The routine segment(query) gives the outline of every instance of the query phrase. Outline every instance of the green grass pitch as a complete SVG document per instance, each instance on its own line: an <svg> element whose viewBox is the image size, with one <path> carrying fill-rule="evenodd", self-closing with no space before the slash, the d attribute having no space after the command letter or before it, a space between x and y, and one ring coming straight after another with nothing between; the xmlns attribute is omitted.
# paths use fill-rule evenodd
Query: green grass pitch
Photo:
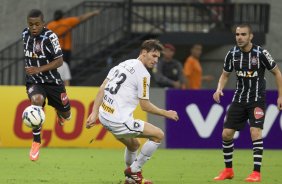
<svg viewBox="0 0 282 184"><path fill-rule="evenodd" d="M107 149L51 148L42 148L39 160L35 162L30 161L28 155L30 149L22 148L0 148L0 184L78 184L122 184L124 181L123 171L125 168L123 160L123 149ZM224 165L221 150L198 150L188 149L184 150L178 149L159 149L145 165L143 169L143 173L144 177L152 180L156 184L209 184L214 183L227 184L234 184L247 183L243 181L252 170L252 154L251 150L235 150L234 157L234 166L235 176L233 180L215 182L212 178L217 175ZM282 150L264 150L262 173L262 183L269 184L282 184Z"/></svg>

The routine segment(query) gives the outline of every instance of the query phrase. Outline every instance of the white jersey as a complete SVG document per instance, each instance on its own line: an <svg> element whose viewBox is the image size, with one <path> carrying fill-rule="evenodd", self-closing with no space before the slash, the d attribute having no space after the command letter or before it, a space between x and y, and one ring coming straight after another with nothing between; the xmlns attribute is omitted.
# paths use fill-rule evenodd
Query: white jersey
<svg viewBox="0 0 282 184"><path fill-rule="evenodd" d="M99 109L99 112L102 117L110 121L118 123L125 123L129 119L133 119L133 112L136 108L139 102L139 99L149 99L150 74L149 73L141 61L137 59L131 59L125 61L114 67L109 71L107 78L109 81L105 87L103 101Z"/></svg>

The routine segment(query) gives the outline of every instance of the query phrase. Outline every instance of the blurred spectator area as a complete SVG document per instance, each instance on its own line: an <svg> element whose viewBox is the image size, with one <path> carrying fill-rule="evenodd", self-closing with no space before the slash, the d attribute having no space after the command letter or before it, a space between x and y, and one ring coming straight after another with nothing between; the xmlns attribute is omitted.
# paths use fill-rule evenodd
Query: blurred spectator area
<svg viewBox="0 0 282 184"><path fill-rule="evenodd" d="M197 42L209 46L217 47L230 44L234 44L234 37L232 32L233 26L243 22L251 24L256 35L255 42L259 44L264 44L269 25L270 6L266 3L231 3L224 1L210 1L212 0L175 2L171 1L161 2L157 1L147 2L136 2L131 0L119 1L85 1L66 11L66 16L76 16L94 10L101 9L100 15L93 17L69 30L72 35L72 61L71 68L73 85L100 85L109 68L128 58L133 58L137 56L140 44L144 39L153 38L159 39L163 42L173 43L175 45L190 45ZM24 68L22 45L21 40L17 39L14 43L0 51L0 85L20 85L24 84Z"/></svg>

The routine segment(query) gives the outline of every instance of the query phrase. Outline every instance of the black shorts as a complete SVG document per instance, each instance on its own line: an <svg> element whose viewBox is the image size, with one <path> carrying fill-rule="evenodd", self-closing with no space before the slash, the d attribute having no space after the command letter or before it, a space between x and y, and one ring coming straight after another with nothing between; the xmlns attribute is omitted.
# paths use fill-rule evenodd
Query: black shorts
<svg viewBox="0 0 282 184"><path fill-rule="evenodd" d="M26 87L27 93L30 100L32 96L36 94L41 94L44 96L44 100L47 98L48 100L48 105L52 106L53 107L57 110L61 112L66 112L70 110L70 105L69 100L67 95L66 90L64 85L58 85L60 86L55 85L35 84L27 84ZM45 101L44 101L44 105L43 106L45 105Z"/></svg>
<svg viewBox="0 0 282 184"><path fill-rule="evenodd" d="M264 122L265 116L265 102L261 101L259 102L244 103L232 102L232 103L229 108L225 118L224 124L224 128L234 129L236 130L240 130L244 128L247 121L249 121L250 127L255 127L263 129Z"/></svg>

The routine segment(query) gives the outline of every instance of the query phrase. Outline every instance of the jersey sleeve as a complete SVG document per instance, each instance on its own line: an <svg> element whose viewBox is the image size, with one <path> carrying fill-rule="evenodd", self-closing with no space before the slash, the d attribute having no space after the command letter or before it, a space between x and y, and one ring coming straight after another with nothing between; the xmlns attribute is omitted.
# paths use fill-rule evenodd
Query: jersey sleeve
<svg viewBox="0 0 282 184"><path fill-rule="evenodd" d="M276 63L270 54L267 50L263 50L262 53L260 60L263 64L268 70L271 70L276 67Z"/></svg>
<svg viewBox="0 0 282 184"><path fill-rule="evenodd" d="M137 88L138 98L143 99L149 99L149 95L150 79L150 75L146 72L147 73L143 72L145 73L139 73L137 76Z"/></svg>
<svg viewBox="0 0 282 184"><path fill-rule="evenodd" d="M54 33L53 33L49 35L48 39L46 39L45 43L46 49L50 54L52 56L52 60L54 60L58 58L63 56L61 48L59 42L57 35Z"/></svg>
<svg viewBox="0 0 282 184"><path fill-rule="evenodd" d="M233 57L230 51L226 54L224 61L224 68L223 66L224 71L228 72L232 72L233 70L233 65L232 60L233 62Z"/></svg>
<svg viewBox="0 0 282 184"><path fill-rule="evenodd" d="M117 69L117 66L113 67L108 73L108 74L106 78L109 80L110 80L114 77L116 69Z"/></svg>

